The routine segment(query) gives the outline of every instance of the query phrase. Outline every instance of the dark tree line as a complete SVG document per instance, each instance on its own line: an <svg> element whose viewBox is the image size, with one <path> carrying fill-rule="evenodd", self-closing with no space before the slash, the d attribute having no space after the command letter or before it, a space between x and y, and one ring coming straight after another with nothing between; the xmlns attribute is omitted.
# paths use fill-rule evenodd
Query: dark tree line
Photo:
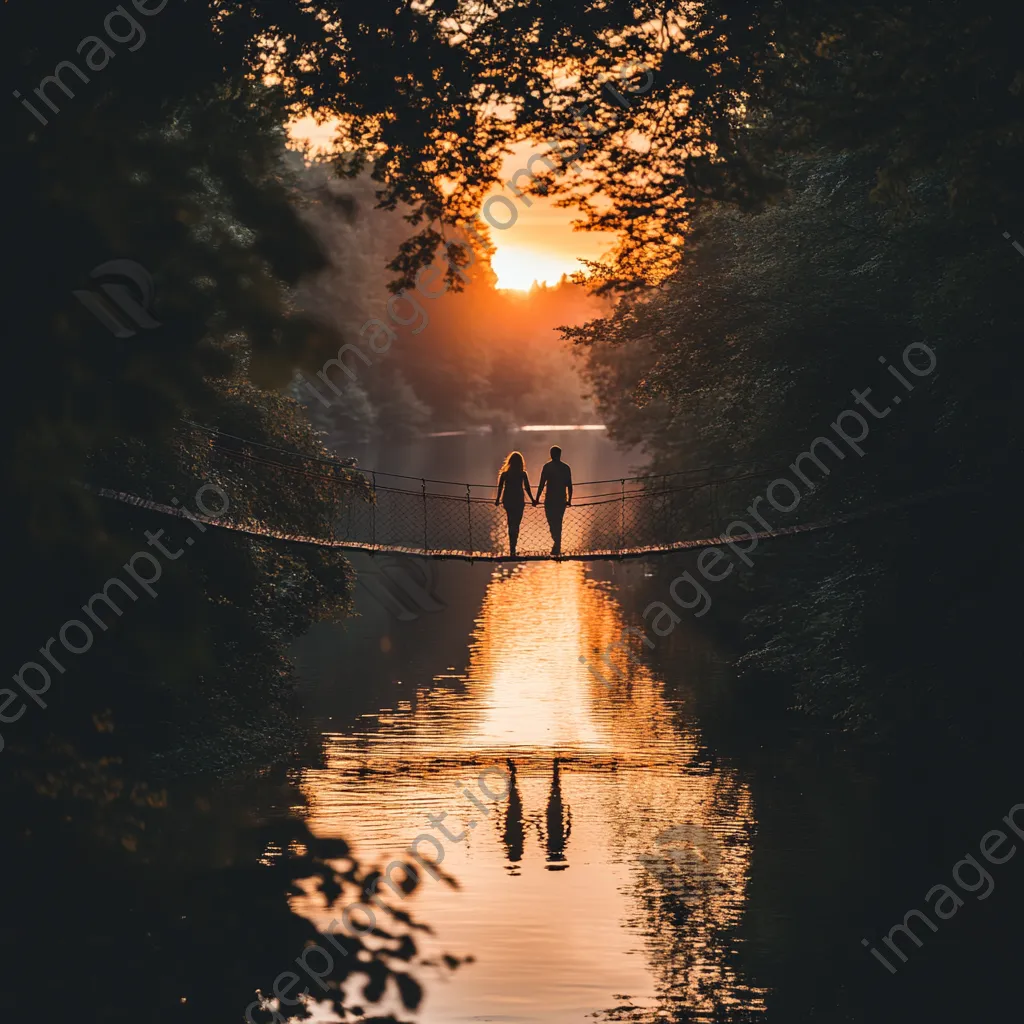
<svg viewBox="0 0 1024 1024"><path fill-rule="evenodd" d="M1012 580L1020 567L1015 546L983 564L972 538L1002 509L1016 506L1020 463L1020 257L1006 238L1020 233L1022 197L1014 175L1020 154L1020 74L1011 43L1017 15L1003 8L942 3L884 6L786 4L762 13L773 42L733 137L738 147L759 157L783 186L755 212L721 201L697 203L682 248L656 290L621 303L614 316L568 333L587 350L590 378L606 415L622 438L645 445L664 471L749 460L782 477L792 460L869 386L880 412L864 457L832 462L830 477L817 477L824 512L860 508L945 487L949 491L916 508L816 540L766 550L733 590L741 667L795 682L793 702L834 722L872 734L915 732L944 738L988 735L1015 698L1004 669L1016 605ZM909 345L928 345L937 368L909 394L886 372Z"/></svg>

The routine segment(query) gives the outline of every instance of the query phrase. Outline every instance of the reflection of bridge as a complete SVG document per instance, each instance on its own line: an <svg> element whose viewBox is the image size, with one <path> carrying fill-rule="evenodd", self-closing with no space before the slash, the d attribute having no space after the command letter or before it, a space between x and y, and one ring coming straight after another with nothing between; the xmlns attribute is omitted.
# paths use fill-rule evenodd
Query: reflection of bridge
<svg viewBox="0 0 1024 1024"><path fill-rule="evenodd" d="M223 518L198 516L160 501L105 488L100 495L167 514L192 518L212 526L285 541L373 553L399 553L436 558L495 561L509 559L504 509L494 506L495 484L458 483L357 469L339 460L309 456L212 431L206 473L230 495L246 494L250 507L242 510L235 499ZM814 487L808 490L802 516L776 511L762 500L761 516L755 519L748 510L751 502L779 472L746 465L716 466L664 475L585 482L574 485L574 502L565 512L561 559L585 560L630 558L701 548L722 543L731 522L731 540L745 542L821 530L908 503L906 499L857 510L829 511L818 502ZM550 560L551 540L543 510L527 506L522 525L517 560ZM302 476L315 482L333 515L325 518L322 512L280 496L281 474ZM258 505L259 478L269 472L275 479L270 522L263 521L268 512ZM764 529L767 515L774 521Z"/></svg>

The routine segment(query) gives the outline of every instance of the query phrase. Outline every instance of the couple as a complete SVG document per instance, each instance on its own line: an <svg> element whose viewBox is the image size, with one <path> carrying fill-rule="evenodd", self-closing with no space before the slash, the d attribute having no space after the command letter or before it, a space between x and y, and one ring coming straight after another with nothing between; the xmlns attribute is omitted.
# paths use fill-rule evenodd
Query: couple
<svg viewBox="0 0 1024 1024"><path fill-rule="evenodd" d="M495 505L503 504L507 515L511 557L515 557L520 526L524 512L526 496L530 497L532 504L537 505L546 489L545 512L553 542L551 554L557 556L561 554L562 521L566 508L571 505L573 489L570 467L561 461L561 448L557 445L550 448L551 460L543 466L536 498L533 497L523 455L517 451L511 452L506 459L499 476Z"/></svg>

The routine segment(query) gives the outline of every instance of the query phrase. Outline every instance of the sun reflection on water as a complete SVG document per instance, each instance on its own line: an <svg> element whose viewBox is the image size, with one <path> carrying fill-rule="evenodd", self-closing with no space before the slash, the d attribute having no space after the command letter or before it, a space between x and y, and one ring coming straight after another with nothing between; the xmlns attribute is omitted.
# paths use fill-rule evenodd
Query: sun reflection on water
<svg viewBox="0 0 1024 1024"><path fill-rule="evenodd" d="M620 639L625 622L612 588L594 581L578 563L532 563L494 572L477 618L465 677L438 674L412 701L326 738L325 767L303 772L312 831L349 837L363 860L387 863L442 815L458 842L444 841L444 869L460 880L460 893L428 879L409 901L409 910L436 929L440 948L478 958L442 984L427 980L427 996L416 1018L423 1022L493 1019L564 1024L614 1012L615 1019L652 1020L685 1007L694 1020L711 1020L717 1005L763 1010L763 994L738 980L728 956L745 902L754 819L748 787L731 769L699 763L699 737L679 703L665 699L660 679L618 654L604 684L581 664ZM482 768L513 768L511 793L481 811L462 794L477 787ZM322 925L336 915L308 896L295 904Z"/></svg>

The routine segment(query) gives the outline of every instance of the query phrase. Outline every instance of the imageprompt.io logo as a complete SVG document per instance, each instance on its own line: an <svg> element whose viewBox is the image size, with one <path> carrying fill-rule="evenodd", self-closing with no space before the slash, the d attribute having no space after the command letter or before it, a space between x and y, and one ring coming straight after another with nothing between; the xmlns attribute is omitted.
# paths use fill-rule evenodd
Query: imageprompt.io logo
<svg viewBox="0 0 1024 1024"><path fill-rule="evenodd" d="M400 621L413 621L422 615L444 610L447 606L435 593L437 581L435 563L429 559L403 555L395 555L376 561L372 569L361 571L358 575L358 581L369 594L390 614Z"/></svg>
<svg viewBox="0 0 1024 1024"><path fill-rule="evenodd" d="M667 828L655 837L654 844L657 852L641 854L637 859L656 878L671 889L678 889L688 883L707 883L717 878L721 857L721 846L719 840L705 828L692 823L684 823Z"/></svg>
<svg viewBox="0 0 1024 1024"><path fill-rule="evenodd" d="M117 338L133 337L140 329L150 330L162 326L150 313L154 291L152 277L139 263L126 259L116 259L97 265L88 276L97 282L94 288L74 290L72 294ZM133 287L129 288L125 281L130 282Z"/></svg>

